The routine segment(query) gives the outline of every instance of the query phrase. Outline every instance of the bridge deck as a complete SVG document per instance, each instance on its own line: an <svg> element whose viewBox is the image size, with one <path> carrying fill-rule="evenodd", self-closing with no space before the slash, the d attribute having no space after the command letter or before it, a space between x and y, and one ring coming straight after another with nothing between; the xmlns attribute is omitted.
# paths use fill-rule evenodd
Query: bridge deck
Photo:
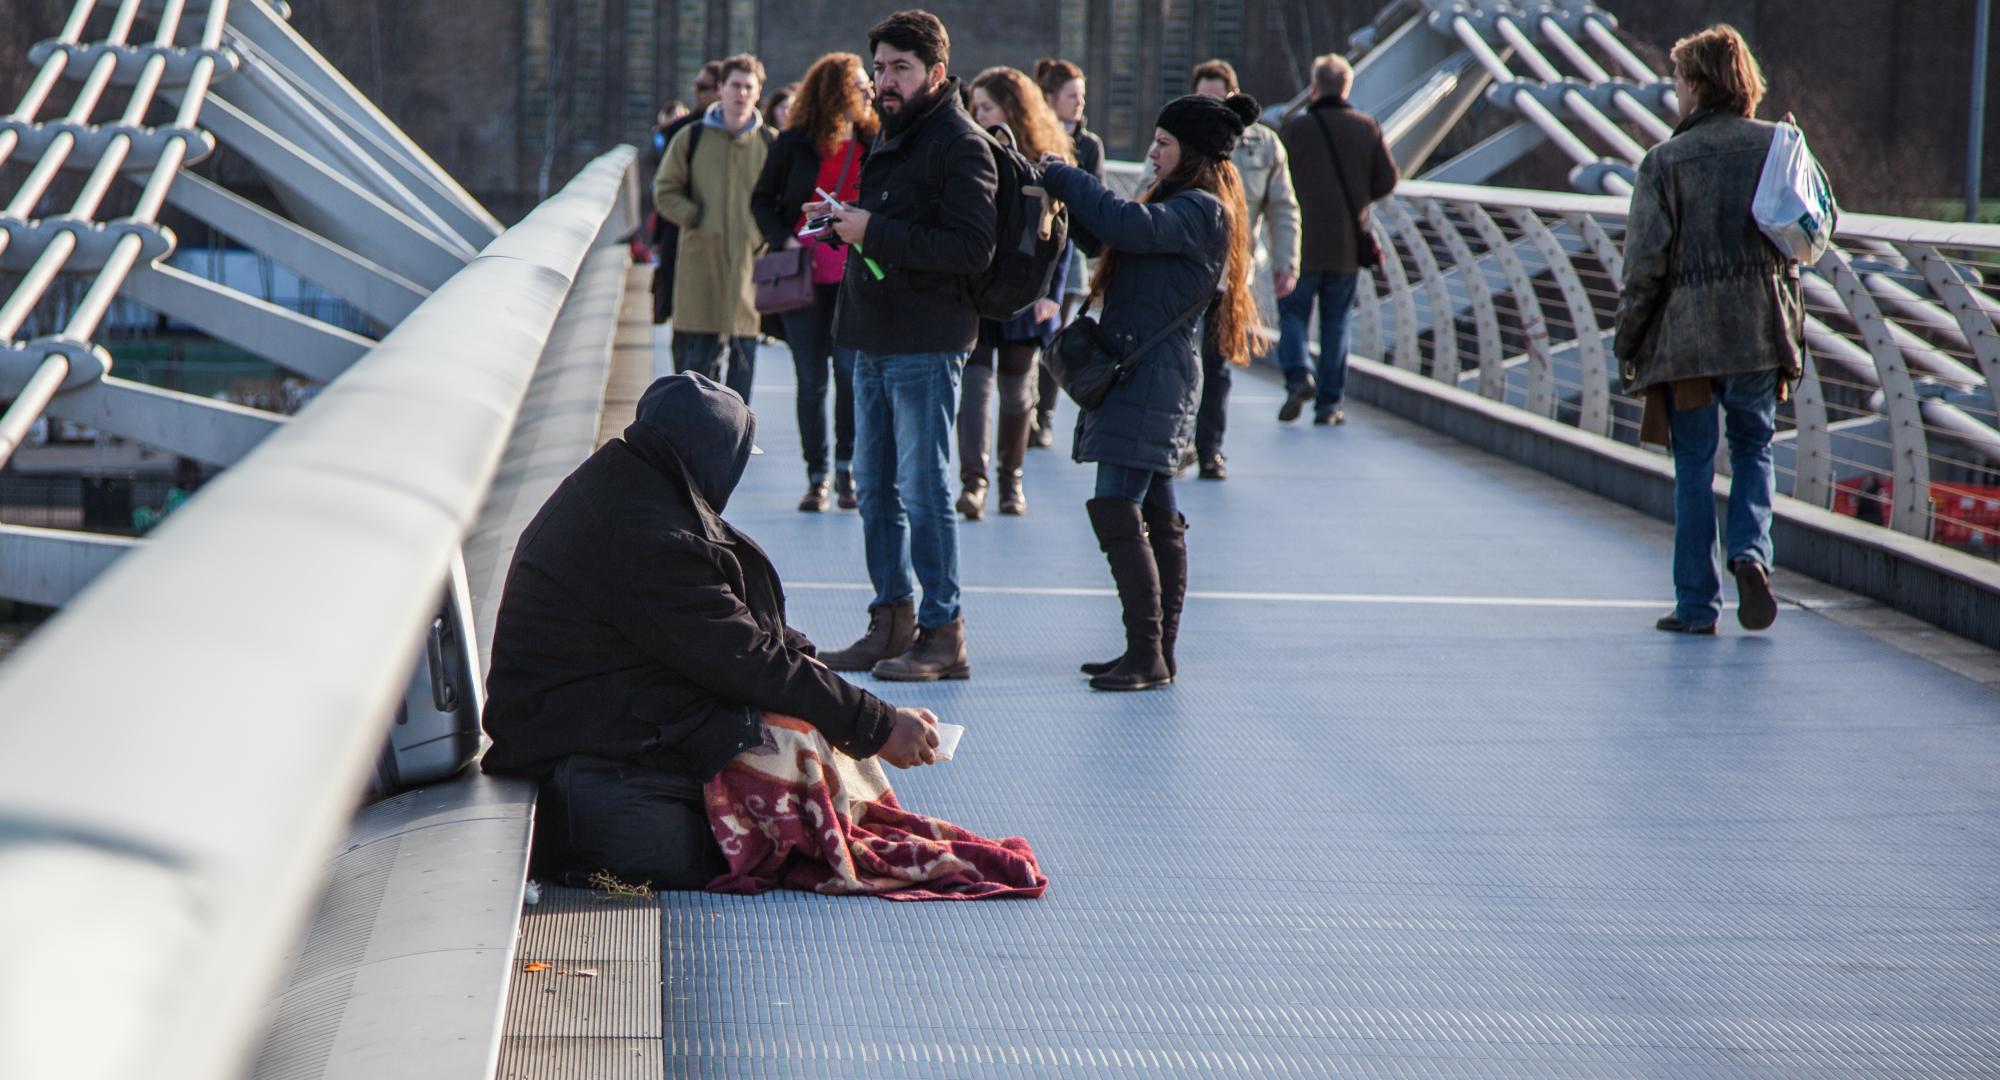
<svg viewBox="0 0 2000 1080"><path fill-rule="evenodd" d="M1667 593L1668 528L1364 407L1340 430L1274 426L1275 387L1255 376L1238 378L1228 483L1181 483L1194 567L1176 685L1162 692L1112 696L1086 691L1075 663L1116 652L1117 605L1082 510L1091 474L1060 451L1029 454L1030 516L961 527L972 681L876 690L969 726L958 761L895 777L905 805L993 835L1028 836L1054 883L1042 901L912 905L800 895L663 897L664 1060L667 1071L923 1077L1170 1070L1485 1076L1991 1074L2000 1067L2000 671L1993 655L1801 578L1778 575L1786 605L1773 632L1691 640L1650 629ZM788 582L793 623L829 644L858 633L868 597L856 517L793 511L801 487L786 353L765 350L755 397L763 445L729 514L771 551Z"/></svg>

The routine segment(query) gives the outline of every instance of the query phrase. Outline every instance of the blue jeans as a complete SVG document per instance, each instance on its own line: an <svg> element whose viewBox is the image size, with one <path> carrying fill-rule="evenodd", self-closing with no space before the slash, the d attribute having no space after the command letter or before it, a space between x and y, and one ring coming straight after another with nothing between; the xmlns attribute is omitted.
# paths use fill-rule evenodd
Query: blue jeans
<svg viewBox="0 0 2000 1080"><path fill-rule="evenodd" d="M915 595L913 577L924 586L918 625L934 629L960 618L957 524L948 480L957 390L967 353L876 355L858 353L854 360L855 448L854 472L868 569L877 605L901 602Z"/></svg>
<svg viewBox="0 0 2000 1080"><path fill-rule="evenodd" d="M1316 302L1320 310L1320 349L1317 368L1316 418L1327 418L1343 401L1348 362L1350 317L1357 286L1358 272L1306 272L1301 274L1295 291L1277 301L1281 334L1276 354L1289 390L1296 390L1313 382L1308 370L1307 332Z"/></svg>
<svg viewBox="0 0 2000 1080"><path fill-rule="evenodd" d="M1150 520L1156 514L1171 514L1177 511L1172 475L1119 465L1100 462L1097 467L1095 493L1096 498L1121 498L1140 504Z"/></svg>
<svg viewBox="0 0 2000 1080"><path fill-rule="evenodd" d="M831 335L833 314L837 301L838 285L815 285L816 305L782 315L797 377L796 416L800 434L801 447L809 477L819 481L828 473L828 433L826 419L826 397L830 384L834 391L833 465L838 469L849 469L854 454L853 351L834 344ZM829 359L832 367L832 379L829 385Z"/></svg>
<svg viewBox="0 0 2000 1080"><path fill-rule="evenodd" d="M1722 595L1717 551L1718 531L1712 485L1718 438L1717 404L1713 402L1690 409L1669 411L1675 474L1675 538L1673 564L1677 618L1691 626L1705 626L1719 621ZM1730 452L1732 474L1723 547L1729 562L1748 557L1768 569L1774 560L1770 531L1774 490L1774 472L1770 446L1775 428L1777 371L1723 377L1714 381Z"/></svg>
<svg viewBox="0 0 2000 1080"><path fill-rule="evenodd" d="M675 330L672 345L676 372L693 370L715 381L722 381L748 404L751 396L757 341L756 337L731 337L726 339L717 334ZM725 339L727 343L728 367L725 380L720 369Z"/></svg>

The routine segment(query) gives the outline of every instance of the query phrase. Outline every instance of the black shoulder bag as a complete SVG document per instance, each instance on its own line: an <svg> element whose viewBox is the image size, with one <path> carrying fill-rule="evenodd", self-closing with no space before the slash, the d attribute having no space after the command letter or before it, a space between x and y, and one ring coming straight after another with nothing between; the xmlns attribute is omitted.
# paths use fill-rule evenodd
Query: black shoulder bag
<svg viewBox="0 0 2000 1080"><path fill-rule="evenodd" d="M1335 177L1340 186L1354 231L1357 262L1360 267L1373 269L1381 265L1383 255L1379 242L1372 232L1363 229L1360 217L1361 210L1355 206L1351 191L1346 183L1335 144L1329 128L1322 114L1316 110L1309 110L1327 144L1330 160Z"/></svg>
<svg viewBox="0 0 2000 1080"><path fill-rule="evenodd" d="M1112 388L1133 370L1144 355L1198 315L1216 300L1216 288L1227 269L1226 259L1221 271L1189 309L1149 338L1122 356L1113 347L1095 318L1081 313L1058 333L1045 351L1045 359L1060 386L1085 411L1100 406Z"/></svg>

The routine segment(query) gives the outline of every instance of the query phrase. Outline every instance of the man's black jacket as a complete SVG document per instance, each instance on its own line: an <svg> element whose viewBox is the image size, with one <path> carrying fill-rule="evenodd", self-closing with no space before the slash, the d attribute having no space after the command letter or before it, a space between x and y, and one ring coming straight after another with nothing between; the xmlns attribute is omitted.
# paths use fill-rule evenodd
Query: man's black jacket
<svg viewBox="0 0 2000 1080"><path fill-rule="evenodd" d="M835 319L834 336L837 343L873 355L971 351L977 337L979 317L971 301L966 279L987 270L995 251L997 173L989 143L962 106L958 79L952 78L932 94L886 120L863 164L858 207L871 215L861 248L886 274L878 281L859 258L848 259Z"/></svg>
<svg viewBox="0 0 2000 1080"><path fill-rule="evenodd" d="M785 625L783 592L771 562L757 545L718 517L704 491L722 503L740 475L751 444L748 433L653 426L641 421L599 450L564 481L520 537L497 617L484 722L493 743L482 762L486 771L546 777L561 757L578 754L636 762L701 781L713 776L731 756L761 740L760 714L766 710L808 720L841 750L858 757L876 753L890 731L891 707L816 662L810 641Z"/></svg>

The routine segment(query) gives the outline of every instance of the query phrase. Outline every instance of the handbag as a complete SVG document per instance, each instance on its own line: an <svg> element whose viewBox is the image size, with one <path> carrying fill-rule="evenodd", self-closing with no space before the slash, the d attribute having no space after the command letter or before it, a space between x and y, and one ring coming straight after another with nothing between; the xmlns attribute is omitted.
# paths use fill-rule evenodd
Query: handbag
<svg viewBox="0 0 2000 1080"><path fill-rule="evenodd" d="M1360 267L1372 269L1381 266L1383 253L1378 240L1372 231L1362 229L1360 216L1361 210L1355 206L1352 195L1340 166L1339 157L1329 128L1323 116L1318 111L1310 111L1326 142L1335 177L1341 188L1344 202L1349 210L1349 218L1355 231L1355 238L1357 262Z"/></svg>
<svg viewBox="0 0 2000 1080"><path fill-rule="evenodd" d="M1138 346L1121 356L1106 336L1097 320L1086 313L1081 313L1057 334L1045 351L1045 359L1059 385L1084 411L1092 410L1100 406L1113 387L1133 370L1145 354L1203 311L1215 298L1215 289L1227 267L1226 260L1215 279L1190 308Z"/></svg>
<svg viewBox="0 0 2000 1080"><path fill-rule="evenodd" d="M758 257L752 267L755 309L761 314L774 315L806 309L817 303L813 277L814 263L811 243L795 248L782 248ZM844 184L858 151L857 145L850 140L849 153L833 190L838 191Z"/></svg>

